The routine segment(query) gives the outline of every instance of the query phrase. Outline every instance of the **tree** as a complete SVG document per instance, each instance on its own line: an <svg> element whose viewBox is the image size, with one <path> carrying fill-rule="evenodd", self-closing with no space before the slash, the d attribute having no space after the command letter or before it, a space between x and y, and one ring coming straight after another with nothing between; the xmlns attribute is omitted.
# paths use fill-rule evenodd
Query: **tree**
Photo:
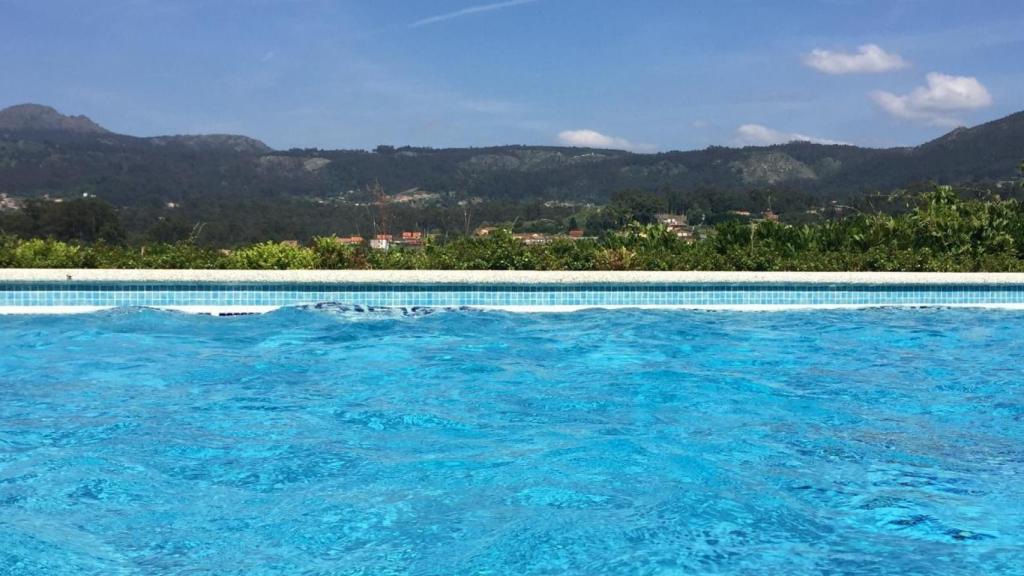
<svg viewBox="0 0 1024 576"><path fill-rule="evenodd" d="M642 224L650 224L654 222L656 214L666 210L666 204L664 199L651 193L640 190L625 190L617 192L613 195L608 207L611 212L620 218L619 227L631 222L636 222Z"/></svg>
<svg viewBox="0 0 1024 576"><path fill-rule="evenodd" d="M27 202L24 209L28 222L28 229L21 232L25 237L52 238L65 241L120 243L124 241L125 235L117 212L113 206L97 198L85 198L62 202L52 202L37 200Z"/></svg>

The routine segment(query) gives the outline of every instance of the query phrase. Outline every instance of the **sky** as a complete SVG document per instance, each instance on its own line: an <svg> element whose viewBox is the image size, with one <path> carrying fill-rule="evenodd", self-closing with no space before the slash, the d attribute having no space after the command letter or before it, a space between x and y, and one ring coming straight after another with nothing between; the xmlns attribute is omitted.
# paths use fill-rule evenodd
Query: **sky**
<svg viewBox="0 0 1024 576"><path fill-rule="evenodd" d="M647 152L807 140L881 147L921 144L959 125L971 126L1024 109L1024 16L1019 0L433 0L0 0L0 107L27 102L48 104L67 114L84 114L113 131L140 136L192 133L238 133L258 138L275 148L372 148L380 144L446 147L516 144L597 146Z"/></svg>

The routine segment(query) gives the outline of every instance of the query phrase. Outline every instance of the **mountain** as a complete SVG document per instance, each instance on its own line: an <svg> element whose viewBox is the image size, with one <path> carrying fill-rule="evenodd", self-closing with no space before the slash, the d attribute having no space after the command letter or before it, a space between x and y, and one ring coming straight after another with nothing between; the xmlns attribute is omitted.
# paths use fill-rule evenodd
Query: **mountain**
<svg viewBox="0 0 1024 576"><path fill-rule="evenodd" d="M196 151L231 151L246 154L266 154L272 152L272 149L260 140L244 136L227 134L209 134L207 135L187 135L165 136L146 138L149 143L158 146L179 146L189 148Z"/></svg>
<svg viewBox="0 0 1024 576"><path fill-rule="evenodd" d="M219 151L224 150L252 154L263 154L271 152L271 148L259 140L239 135L222 134L162 136L145 138L137 138L113 133L99 125L84 115L72 116L62 114L50 106L29 103L16 105L0 110L0 137L16 137L29 140L56 141L76 140L101 144L109 144L115 141L130 142L157 147L178 147L201 151Z"/></svg>
<svg viewBox="0 0 1024 576"><path fill-rule="evenodd" d="M20 104L0 110L0 131L43 132L61 132L91 134L103 134L109 132L85 116L64 116L51 107L35 104Z"/></svg>
<svg viewBox="0 0 1024 576"><path fill-rule="evenodd" d="M797 191L827 200L872 191L886 191L927 180L952 183L997 181L1014 177L1024 154L1024 112L971 128L962 128L918 147L881 149L796 142L776 146L736 148L712 147L703 150L640 154L611 150L534 146L442 149L380 146L375 151L298 149L277 152L255 138L227 135L171 136L140 138L109 132L83 116L64 116L44 105L19 105L0 111L0 193L21 197L93 194L121 206L158 206L216 199L233 202L282 198L339 199L355 202L373 197L369 189L379 183L389 195L411 190L437 194L441 201L450 203L473 198L502 201L543 200L603 202L615 191L632 188L652 190L711 190L725 194L756 189Z"/></svg>

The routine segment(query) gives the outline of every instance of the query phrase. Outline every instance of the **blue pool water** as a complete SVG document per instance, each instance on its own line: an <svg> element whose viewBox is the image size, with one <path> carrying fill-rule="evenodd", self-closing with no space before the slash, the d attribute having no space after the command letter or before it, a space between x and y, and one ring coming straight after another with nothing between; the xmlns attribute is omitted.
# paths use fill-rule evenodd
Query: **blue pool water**
<svg viewBox="0 0 1024 576"><path fill-rule="evenodd" d="M0 574L310 574L1023 574L1024 561L1024 312L927 309L746 313L619 310L527 315L464 311L412 315L345 312L339 309L289 309L258 317L216 318L134 310L70 317L0 317Z"/></svg>

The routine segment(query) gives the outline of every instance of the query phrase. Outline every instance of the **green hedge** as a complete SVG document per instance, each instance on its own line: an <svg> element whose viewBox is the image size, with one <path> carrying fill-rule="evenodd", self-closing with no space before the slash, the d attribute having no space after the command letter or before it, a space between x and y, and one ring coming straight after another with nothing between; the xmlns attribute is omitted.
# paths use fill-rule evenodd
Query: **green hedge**
<svg viewBox="0 0 1024 576"><path fill-rule="evenodd" d="M728 222L717 226L702 240L688 243L661 226L633 224L600 240L559 239L543 245L525 245L507 232L497 231L483 237L462 237L446 243L429 242L420 249L399 248L383 251L340 244L332 238L316 238L308 247L266 242L229 252L183 243L129 247L104 244L74 245L52 240L0 237L0 267L43 268L95 267L100 268L289 269L390 269L619 270L972 271L1024 271L1024 207L1016 201L961 200L952 189L940 188L917 199L915 207L901 215L865 214L817 225L791 226L768 221L751 223Z"/></svg>

